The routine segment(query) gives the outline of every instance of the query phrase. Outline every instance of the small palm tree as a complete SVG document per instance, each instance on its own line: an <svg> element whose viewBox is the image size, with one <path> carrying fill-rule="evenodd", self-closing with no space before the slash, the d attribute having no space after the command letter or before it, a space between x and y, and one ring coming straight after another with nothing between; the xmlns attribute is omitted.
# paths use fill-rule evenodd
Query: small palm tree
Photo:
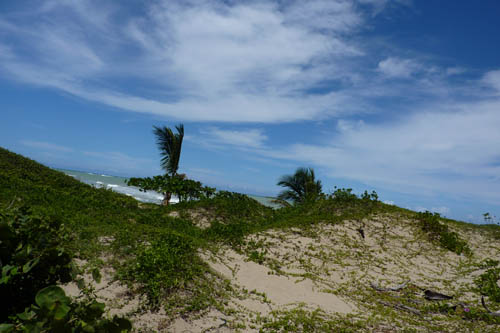
<svg viewBox="0 0 500 333"><path fill-rule="evenodd" d="M291 200L295 204L317 199L322 193L322 185L320 180L316 180L314 170L311 168L298 168L294 175L285 175L280 178L277 185L289 188L280 193L277 198L280 200Z"/></svg>
<svg viewBox="0 0 500 333"><path fill-rule="evenodd" d="M175 127L177 131L175 135L170 128L166 127L161 128L154 126L154 133L156 137L158 147L162 156L161 163L161 167L165 170L168 175L175 176L178 170L184 133L184 129L183 124L180 124Z"/></svg>
<svg viewBox="0 0 500 333"><path fill-rule="evenodd" d="M163 128L154 126L154 133L156 136L156 141L162 157L161 162L161 167L165 170L166 174L172 177L177 177L184 178L185 175L178 175L177 173L179 166L182 144L184 133L184 127L182 123L176 126L177 133L174 134L170 128L164 126ZM168 205L172 194L167 191L163 200L163 205Z"/></svg>

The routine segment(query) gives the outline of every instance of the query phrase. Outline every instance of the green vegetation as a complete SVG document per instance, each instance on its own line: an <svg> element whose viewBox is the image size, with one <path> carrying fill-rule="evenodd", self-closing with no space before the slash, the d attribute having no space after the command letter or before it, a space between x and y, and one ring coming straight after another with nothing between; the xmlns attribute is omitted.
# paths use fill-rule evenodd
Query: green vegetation
<svg viewBox="0 0 500 333"><path fill-rule="evenodd" d="M271 318L265 321L261 331L278 332L337 332L342 333L355 332L359 332L366 328L366 323L361 323L350 320L348 318L338 319L330 319L320 308L312 311L300 307L287 311L276 311L271 314Z"/></svg>
<svg viewBox="0 0 500 333"><path fill-rule="evenodd" d="M175 135L170 128L166 127L161 128L154 126L154 133L156 136L158 148L162 157L161 162L161 166L166 172L165 176L171 176L162 179L158 178L151 180L144 180L148 186L156 186L153 188L148 188L164 194L163 204L168 205L172 195L171 188L176 190L180 186L179 182L174 182L175 178L183 179L184 175L178 175L177 172L179 165L183 139L184 135L184 126L181 124L176 126L177 133ZM139 186L142 185L141 180L137 179L135 181ZM183 184L182 189L189 188L189 184Z"/></svg>
<svg viewBox="0 0 500 333"><path fill-rule="evenodd" d="M500 272L499 261L488 259L479 267L487 270L476 279L475 280L476 285L481 295L488 296L490 301L500 303L500 286L497 284L500 279Z"/></svg>
<svg viewBox="0 0 500 333"><path fill-rule="evenodd" d="M298 168L293 175L285 175L280 178L277 185L288 188L280 193L277 198L283 201L292 201L294 204L303 203L307 201L313 201L319 198L322 193L322 188L321 181L315 179L315 174L313 168Z"/></svg>
<svg viewBox="0 0 500 333"><path fill-rule="evenodd" d="M365 256L371 261L379 260L370 252L375 243L375 233L383 239L383 246L397 238L385 229L391 223L406 224L414 228L419 244L410 244L423 252L435 243L457 254L473 254L468 245L454 230L470 230L493 234L499 231L497 226L475 226L443 219L437 214L412 212L380 202L375 192L365 192L359 196L350 189L334 189L332 193L324 194L311 169L303 169L308 181L300 181L302 198L293 205L277 209L264 206L245 195L206 188L200 183L169 175L144 180L141 187L146 191L155 186L147 182L177 182L178 189L169 189L182 200L179 204L168 206L140 203L129 197L105 189L92 187L19 155L0 148L0 292L2 296L0 312L0 331L30 331L37 327L42 331L118 331L130 329L130 322L110 315L89 286L82 285L79 298L69 299L58 286L92 272L95 279L99 279L99 269L105 265L112 266L116 278L127 285L132 293L144 295L144 309L165 309L167 318L201 315L214 308L224 313L235 311L227 305L230 298L251 294L266 299L265 295L235 289L230 283L211 269L201 254L217 256L230 247L248 259L270 268L270 274L285 274L282 261L273 258L267 241L256 237L266 232L283 231L275 234L279 242L287 241L281 234L295 234L319 241L326 231L333 232L341 225L353 226L354 235L346 236L343 245L328 252L314 243L297 245L297 253L311 255L314 260L321 260L325 265L316 266L304 258L289 257L289 261L298 262L304 270L300 277L320 284L327 265ZM332 317L320 310L301 308L272 312L266 317L253 318L252 323L264 331L346 331L362 331L368 325L375 329L380 322L398 321L397 327L420 327L421 318L383 305L374 305L381 299L388 304L403 303L429 316L439 313L468 329L479 323L496 325L496 320L480 307L452 308L440 303L420 305L402 299L411 294L409 289L396 296L384 295L362 287L339 284L337 287L322 285L328 293L341 295L351 291L353 299L362 299L366 307L375 313L371 318ZM498 262L486 259L480 267L475 265L470 256L458 257L465 274L482 269L475 282L477 290L466 289L461 293L474 291L479 295L488 296L488 304L498 307L500 299L497 283L499 276ZM364 227L370 242L356 234L356 227ZM396 221L382 225L381 221L388 216ZM85 264L77 269L74 261L75 257ZM384 273L384 262L375 262ZM181 187L191 181L188 189ZM445 325L437 327L446 332ZM370 229L370 223L378 226ZM230 326L234 329L245 326ZM443 280L438 283L451 283Z"/></svg>
<svg viewBox="0 0 500 333"><path fill-rule="evenodd" d="M23 312L11 317L11 323L7 324L0 324L0 332L57 332L66 333L75 332L91 332L114 333L128 332L133 328L129 320L116 316L110 319L103 317L105 310L105 304L95 301L92 297L88 296L85 300L77 302L70 299L60 287L56 286L48 286L37 293L35 297L35 303L29 307Z"/></svg>
<svg viewBox="0 0 500 333"><path fill-rule="evenodd" d="M72 279L71 254L65 246L69 240L69 232L57 218L45 217L33 215L25 206L19 208L0 211L0 261L1 265L0 292L3 299L11 301L0 303L0 322L6 321L8 314L21 312L32 303L34 297L38 291L59 281L64 283Z"/></svg>
<svg viewBox="0 0 500 333"><path fill-rule="evenodd" d="M456 232L450 231L447 225L440 223L440 215L437 213L431 213L427 211L422 213L417 213L417 218L420 222L420 225L423 231L427 233L430 239L434 241L438 241L442 247L458 254L470 254L471 250L467 244L467 242L461 239Z"/></svg>
<svg viewBox="0 0 500 333"><path fill-rule="evenodd" d="M173 233L167 233L162 235L159 239L150 245L142 246L138 251L137 259L135 265L131 266L128 272L130 278L142 283L151 301L157 304L174 290L184 286L203 272L202 268L204 267L195 253L197 248L190 239Z"/></svg>
<svg viewBox="0 0 500 333"><path fill-rule="evenodd" d="M179 198L179 201L184 201L211 197L215 192L215 188L203 186L200 182L186 178L185 174L178 174L179 163L184 133L184 126L181 124L176 127L177 132L175 135L170 128L166 127L161 128L154 126L154 134L156 135L158 147L162 156L161 163L162 168L165 170L165 174L157 176L144 178L131 178L127 181L127 185L132 186L137 186L142 191L155 191L164 194L163 204L168 205L173 194Z"/></svg>
<svg viewBox="0 0 500 333"><path fill-rule="evenodd" d="M0 323L9 321L9 324L0 324L0 332L116 332L129 331L132 327L128 320L117 317L110 319L101 317L105 311L105 305L96 301L89 293L84 301L72 301L56 283L70 282L76 273L71 261L72 254L67 247L72 240L69 231L57 217L35 215L25 205L17 208L0 209L0 293L2 297L0 304Z"/></svg>
<svg viewBox="0 0 500 333"><path fill-rule="evenodd" d="M177 175L175 176L166 175L143 178L131 178L127 181L127 185L139 187L141 191L145 192L149 190L155 191L161 193L172 195L173 194L179 198L179 201L185 201L204 198L212 196L215 192L215 188L203 186L200 182L189 179L182 178Z"/></svg>
<svg viewBox="0 0 500 333"><path fill-rule="evenodd" d="M166 127L161 128L154 126L154 134L156 135L158 147L162 156L161 163L162 168L166 171L166 173L172 176L175 176L179 167L180 157L182 145L184 134L184 128L183 124L181 124L176 126L177 133L175 135L170 128Z"/></svg>

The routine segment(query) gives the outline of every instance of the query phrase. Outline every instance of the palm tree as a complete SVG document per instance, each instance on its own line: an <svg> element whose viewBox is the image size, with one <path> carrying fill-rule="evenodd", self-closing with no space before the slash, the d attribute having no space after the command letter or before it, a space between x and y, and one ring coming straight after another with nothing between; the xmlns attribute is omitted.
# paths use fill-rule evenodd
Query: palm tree
<svg viewBox="0 0 500 333"><path fill-rule="evenodd" d="M174 134L170 128L166 127L161 128L154 126L154 131L153 131L156 136L156 141L159 149L162 156L161 163L161 167L171 176L176 176L179 165L181 151L183 138L184 134L184 129L183 124L180 124L175 127L177 131L177 134Z"/></svg>
<svg viewBox="0 0 500 333"><path fill-rule="evenodd" d="M154 133L156 136L156 141L162 157L161 162L161 167L165 170L166 174L172 177L179 177L184 178L185 175L178 175L177 173L179 166L182 144L184 133L184 128L183 124L180 124L175 127L177 131L175 135L171 129L165 126L162 128L154 126ZM168 205L171 198L171 192L166 192L163 201L163 205Z"/></svg>
<svg viewBox="0 0 500 333"><path fill-rule="evenodd" d="M322 194L322 185L320 180L315 180L315 174L313 168L298 168L294 175L285 175L280 178L277 185L289 188L280 193L277 198L280 200L291 200L295 204L317 199Z"/></svg>

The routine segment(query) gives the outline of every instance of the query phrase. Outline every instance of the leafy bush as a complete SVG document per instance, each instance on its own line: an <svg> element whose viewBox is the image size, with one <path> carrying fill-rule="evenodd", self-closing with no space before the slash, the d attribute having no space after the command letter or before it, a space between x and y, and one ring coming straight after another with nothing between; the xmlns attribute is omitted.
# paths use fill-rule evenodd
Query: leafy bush
<svg viewBox="0 0 500 333"><path fill-rule="evenodd" d="M18 209L0 210L0 266L1 270L0 285L0 294L2 295L0 303L0 321L6 320L8 315L22 311L25 307L30 305L34 296L38 290L56 283L62 283L70 281L72 268L70 254L65 246L69 237L69 232L57 217L44 217L32 214L29 208L23 207Z"/></svg>
<svg viewBox="0 0 500 333"><path fill-rule="evenodd" d="M66 246L70 240L69 231L57 217L47 217L35 214L28 208L24 206L20 208L0 210L0 267L1 271L0 282L0 323L0 332L118 332L131 330L131 325L128 320L116 317L111 320L102 318L104 311L104 304L96 302L94 298L88 297L82 302L73 302L67 297L62 289L53 284L71 282L73 267L71 261L72 256Z"/></svg>
<svg viewBox="0 0 500 333"><path fill-rule="evenodd" d="M330 198L334 200L334 201L346 203L349 202L353 202L357 200L359 198L353 193L351 188L344 189L346 188L340 188L334 187L334 191L330 196Z"/></svg>
<svg viewBox="0 0 500 333"><path fill-rule="evenodd" d="M239 220L252 221L256 223L271 216L273 212L272 208L263 205L246 195L238 193L226 191L218 191L211 200L207 201L212 208L215 211L216 215L224 220Z"/></svg>
<svg viewBox="0 0 500 333"><path fill-rule="evenodd" d="M36 294L35 303L28 308L23 312L11 317L13 323L5 324L0 324L0 332L91 332L114 333L127 332L131 330L132 326L129 320L115 316L111 319L107 319L102 317L105 311L105 305L96 301L92 298L88 298L80 302L73 302L60 287L54 286L50 286L41 290Z"/></svg>
<svg viewBox="0 0 500 333"><path fill-rule="evenodd" d="M200 260L196 254L196 247L190 239L173 233L164 233L161 238L150 245L146 245L140 250L136 260L135 266L131 267L127 274L135 280L142 283L147 294L152 303L158 303L162 297L166 296L175 289L184 287L197 275L201 273Z"/></svg>
<svg viewBox="0 0 500 333"><path fill-rule="evenodd" d="M166 174L157 176L144 178L131 178L127 181L127 185L132 186L136 186L140 188L140 190L145 192L151 190L164 194L166 196L173 194L177 196L180 201L184 201L203 198L212 196L215 191L214 188L203 186L201 182L189 179L185 179L179 175L171 176Z"/></svg>
<svg viewBox="0 0 500 333"><path fill-rule="evenodd" d="M490 301L500 302L500 286L497 284L500 279L500 268L495 267L489 269L478 277L475 281L475 283L480 293L485 296L488 296ZM487 264L492 264L496 261L492 261ZM497 260L494 266L499 265Z"/></svg>
<svg viewBox="0 0 500 333"><path fill-rule="evenodd" d="M420 223L421 229L428 234L429 238L432 240L438 241L442 247L458 254L463 254L461 253L470 254L471 251L467 244L468 243L460 238L457 233L449 231L449 229L447 225L440 223L440 214L426 211L426 212L417 213L417 218Z"/></svg>

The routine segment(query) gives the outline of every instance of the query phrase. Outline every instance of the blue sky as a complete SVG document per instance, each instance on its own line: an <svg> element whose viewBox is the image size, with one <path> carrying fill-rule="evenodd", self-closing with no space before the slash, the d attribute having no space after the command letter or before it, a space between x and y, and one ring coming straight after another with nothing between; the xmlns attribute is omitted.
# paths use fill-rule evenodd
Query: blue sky
<svg viewBox="0 0 500 333"><path fill-rule="evenodd" d="M430 209L461 220L481 222L481 213L500 214L500 30L498 1L324 0L300 1L125 1L0 1L0 145L54 167L104 172L124 176L146 176L160 173L159 157L151 127L184 123L186 132L180 171L216 187L272 196L280 190L275 184L280 175L292 173L298 166L313 166L328 193L335 185L360 191L375 189L383 200L416 210Z"/></svg>

